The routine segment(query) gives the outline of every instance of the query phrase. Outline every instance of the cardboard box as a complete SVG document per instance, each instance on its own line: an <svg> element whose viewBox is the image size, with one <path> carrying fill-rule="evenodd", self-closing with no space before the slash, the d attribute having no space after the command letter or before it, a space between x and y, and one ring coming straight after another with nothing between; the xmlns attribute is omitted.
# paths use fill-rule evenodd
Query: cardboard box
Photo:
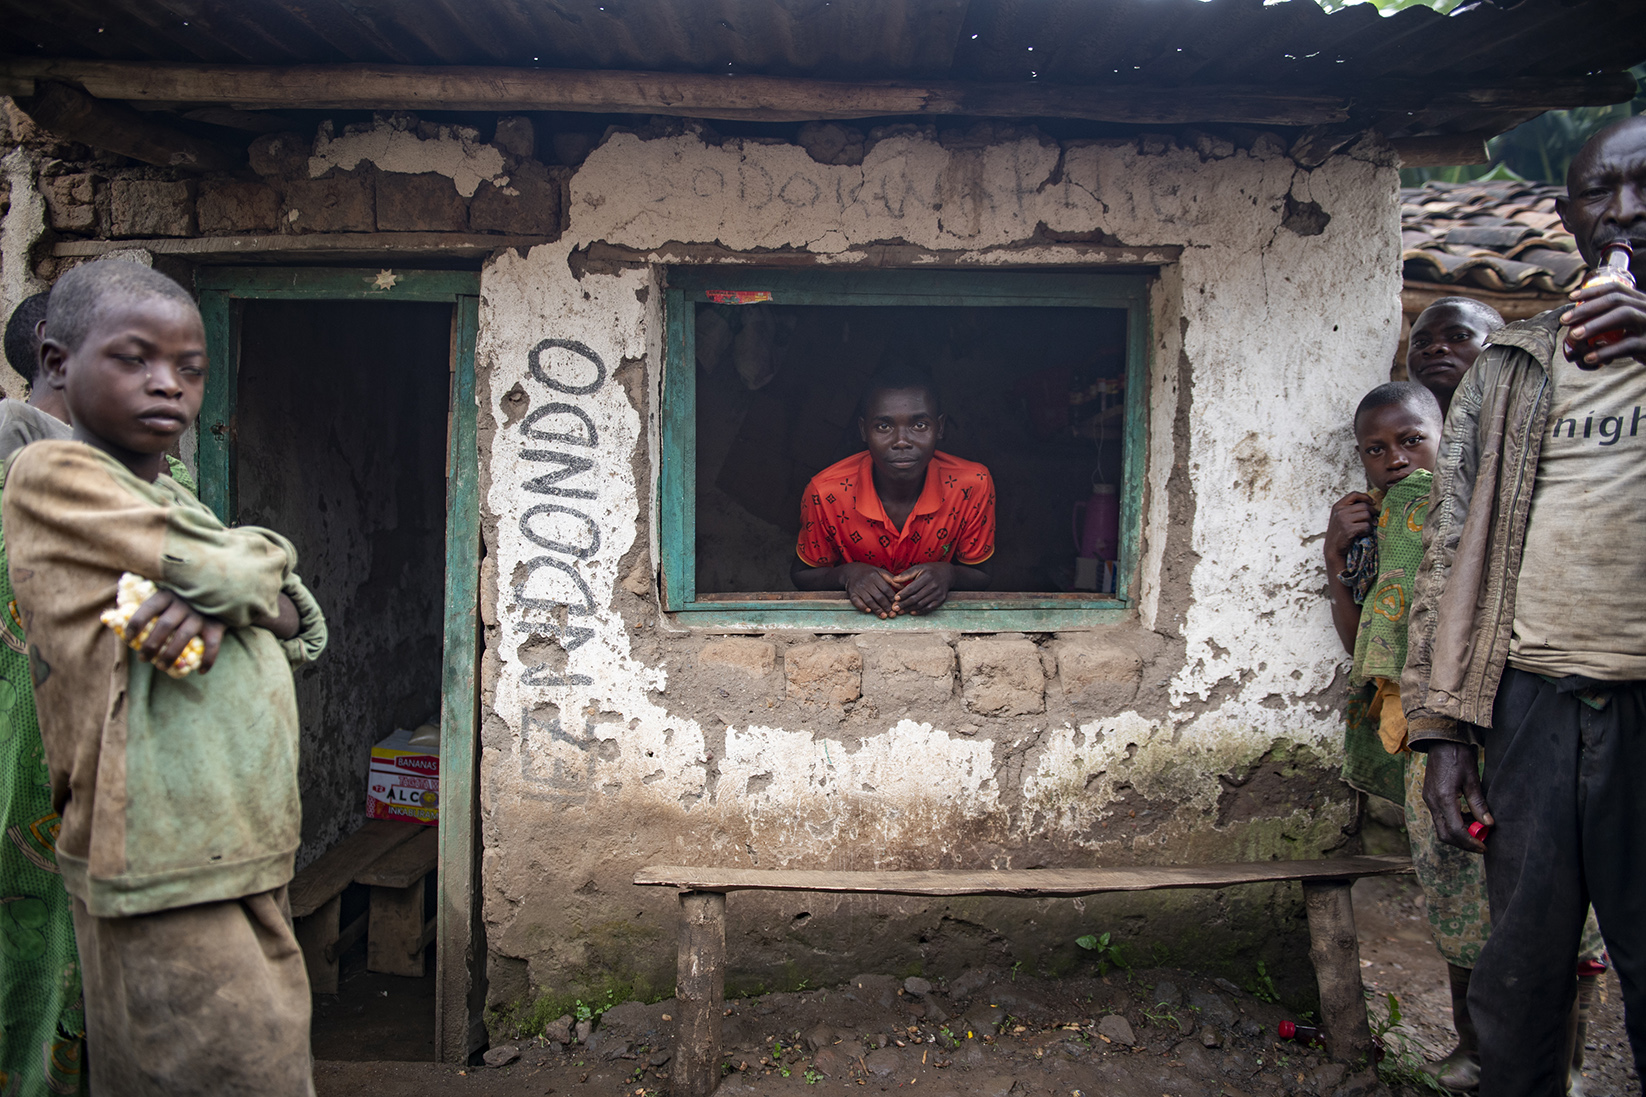
<svg viewBox="0 0 1646 1097"><path fill-rule="evenodd" d="M414 821L426 825L435 825L438 819L440 755L437 747L411 744L412 731L401 729L372 748L368 777L368 818Z"/></svg>

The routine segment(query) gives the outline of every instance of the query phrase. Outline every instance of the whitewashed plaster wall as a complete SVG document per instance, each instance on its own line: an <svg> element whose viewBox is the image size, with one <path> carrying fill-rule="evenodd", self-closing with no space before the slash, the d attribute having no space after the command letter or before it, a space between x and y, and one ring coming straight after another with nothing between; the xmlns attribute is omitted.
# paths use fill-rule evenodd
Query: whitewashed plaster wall
<svg viewBox="0 0 1646 1097"><path fill-rule="evenodd" d="M1226 774L1248 771L1280 744L1312 751L1328 780L1341 734L1333 687L1345 667L1323 603L1319 537L1330 501L1359 484L1347 424L1358 397L1386 377L1399 327L1397 176L1387 152L1369 140L1306 171L1269 138L1244 151L1207 138L1188 148L1163 138L1062 144L1032 136L953 148L916 131L879 139L860 166L822 166L797 145L733 140L713 145L693 133L651 140L615 133L578 169L570 185L569 229L558 243L496 258L484 269L480 349L487 561L482 789L485 913L492 959L522 967L533 992L582 983L581 969L672 966L670 899L628 887L631 871L647 862L825 866L1043 863L1047 850L1116 859L1163 860L1270 854L1281 834L1304 857L1341 843L1347 798L1292 804L1261 825L1217 822ZM1181 250L1154 282L1149 441L1139 619L1113 635L1157 639L1166 655L1145 664L1135 706L1001 721L856 715L783 703L780 670L767 720L717 704L694 657L706 640L656 612L654 588L655 399L663 339L659 266L579 267L573 253L596 241L642 250L674 245L803 250L849 266L870 246L894 241L984 264L1085 264L1080 249L1046 242L1047 234L1097 232L1128 246ZM1124 836L1107 821L1139 796L1168 818ZM1330 219L1321 232L1302 236L1286 219L1314 202ZM514 993L524 984L495 970L493 982Z"/></svg>

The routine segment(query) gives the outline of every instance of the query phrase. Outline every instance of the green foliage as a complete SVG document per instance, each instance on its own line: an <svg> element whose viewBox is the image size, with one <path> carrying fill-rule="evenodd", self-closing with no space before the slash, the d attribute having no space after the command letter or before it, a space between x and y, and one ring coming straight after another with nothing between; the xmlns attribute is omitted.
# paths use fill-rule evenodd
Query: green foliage
<svg viewBox="0 0 1646 1097"><path fill-rule="evenodd" d="M573 1014L578 1021L592 1021L617 1004L614 990L607 989L603 1002L593 998L589 1004L580 999L574 999Z"/></svg>
<svg viewBox="0 0 1646 1097"><path fill-rule="evenodd" d="M1277 1004L1280 1000L1280 996L1275 984L1266 969L1265 963L1260 959L1256 964L1256 978L1246 984L1246 990L1261 1001Z"/></svg>
<svg viewBox="0 0 1646 1097"><path fill-rule="evenodd" d="M774 1040L770 1057L774 1066L783 1077L789 1077L791 1073L790 1069L783 1064L784 1047L781 1040Z"/></svg>
<svg viewBox="0 0 1646 1097"><path fill-rule="evenodd" d="M1110 933L1105 932L1101 936L1085 935L1076 939L1075 943L1081 948L1095 953L1099 975L1107 974L1111 967L1118 969L1125 970L1130 978L1132 969L1124 955L1122 946L1117 942L1112 942Z"/></svg>
<svg viewBox="0 0 1646 1097"><path fill-rule="evenodd" d="M1164 1003L1156 1003L1153 1008L1140 1008L1141 1015L1156 1027L1165 1028L1179 1028L1179 1020L1174 1010Z"/></svg>
<svg viewBox="0 0 1646 1097"><path fill-rule="evenodd" d="M1374 1008L1369 1007L1368 1014L1374 1038L1380 1040L1400 1024L1403 1018L1396 996L1391 992L1386 995L1386 1011L1382 1017L1378 1017Z"/></svg>
<svg viewBox="0 0 1646 1097"><path fill-rule="evenodd" d="M598 985L578 992L547 993L534 1000L524 999L508 1007L488 1010L487 1025L495 1040L541 1034L546 1024L567 1014L580 1021L592 1020L616 1004L632 1000L656 1002L671 996L673 987L666 993L655 993L651 987L637 986L634 982L609 976Z"/></svg>
<svg viewBox="0 0 1646 1097"><path fill-rule="evenodd" d="M1396 1031L1402 1020L1402 1015L1397 998L1392 992L1386 995L1386 1008L1380 1012L1373 1001L1368 1003L1368 1018L1374 1040L1385 1052L1377 1067L1380 1080L1391 1087L1404 1087L1441 1094L1449 1093L1434 1076L1423 1069L1425 1062L1420 1049L1402 1033Z"/></svg>

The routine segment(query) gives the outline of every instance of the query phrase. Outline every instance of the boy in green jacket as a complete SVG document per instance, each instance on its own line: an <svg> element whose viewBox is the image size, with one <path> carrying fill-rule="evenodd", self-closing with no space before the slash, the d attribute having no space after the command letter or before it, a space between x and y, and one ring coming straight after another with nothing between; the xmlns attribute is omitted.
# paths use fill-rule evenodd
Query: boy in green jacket
<svg viewBox="0 0 1646 1097"><path fill-rule="evenodd" d="M308 1046L309 993L301 956L291 930L285 893L299 839L298 726L290 665L317 657L325 642L324 618L294 572L294 548L276 533L252 527L229 529L165 472L165 454L199 413L207 369L202 320L188 293L168 278L133 264L96 263L66 273L52 291L42 349L41 381L61 391L75 424L75 440L39 442L20 451L7 468L2 504L10 573L23 623L55 804L62 817L56 856L71 896L82 965L93 1094L313 1094ZM127 624L130 635L147 634L134 652L100 621L127 571L160 587ZM177 679L165 673L197 636L204 644L199 672Z"/></svg>

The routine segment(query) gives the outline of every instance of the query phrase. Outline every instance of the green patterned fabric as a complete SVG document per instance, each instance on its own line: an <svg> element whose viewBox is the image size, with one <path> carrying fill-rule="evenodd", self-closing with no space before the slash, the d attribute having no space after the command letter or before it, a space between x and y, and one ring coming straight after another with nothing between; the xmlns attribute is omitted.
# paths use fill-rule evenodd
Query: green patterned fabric
<svg viewBox="0 0 1646 1097"><path fill-rule="evenodd" d="M1407 617L1415 577L1422 558L1422 532L1434 475L1422 469L1413 472L1386 490L1376 530L1377 579L1363 605L1356 641L1351 684L1360 685L1380 676L1398 681L1404 669L1407 650Z"/></svg>
<svg viewBox="0 0 1646 1097"><path fill-rule="evenodd" d="M1379 522L1375 532L1375 580L1362 606L1351 678L1353 692L1346 711L1345 756L1341 778L1355 789L1400 804L1405 801L1405 767L1399 755L1388 752L1379 735L1379 719L1366 713L1376 693L1374 678L1385 677L1398 681L1405 660L1407 614L1413 578L1422 553L1422 530L1433 473L1417 470L1395 484L1381 499Z"/></svg>
<svg viewBox="0 0 1646 1097"><path fill-rule="evenodd" d="M1375 684L1367 684L1352 691L1345 714L1346 719L1344 761L1341 773L1342 779L1353 788L1365 793L1378 796L1398 805L1405 802L1405 767L1401 756L1387 753L1378 734L1379 720L1367 715L1367 709L1376 693Z"/></svg>
<svg viewBox="0 0 1646 1097"><path fill-rule="evenodd" d="M1491 929L1483 857L1441 842L1422 797L1427 755L1409 751L1400 756L1390 756L1394 761L1404 757L1404 795L1405 821L1415 873L1424 893L1431 933L1439 951L1450 964L1472 969Z"/></svg>
<svg viewBox="0 0 1646 1097"><path fill-rule="evenodd" d="M199 493L197 485L185 464L168 453L165 457L168 467L168 475L196 497Z"/></svg>
<svg viewBox="0 0 1646 1097"><path fill-rule="evenodd" d="M52 807L50 783L37 721L23 633L4 556L4 539L0 532L0 719L0 1092L4 1097L84 1093L83 1051L85 1024L71 902L62 882L54 853L60 819Z"/></svg>
<svg viewBox="0 0 1646 1097"><path fill-rule="evenodd" d="M1444 959L1458 967L1473 968L1490 931L1490 919L1483 858L1439 841L1431 817L1422 797L1427 755L1407 751L1405 757L1405 819L1415 873L1424 892L1432 936ZM1580 944L1579 959L1599 959L1605 946L1592 908L1588 914Z"/></svg>

